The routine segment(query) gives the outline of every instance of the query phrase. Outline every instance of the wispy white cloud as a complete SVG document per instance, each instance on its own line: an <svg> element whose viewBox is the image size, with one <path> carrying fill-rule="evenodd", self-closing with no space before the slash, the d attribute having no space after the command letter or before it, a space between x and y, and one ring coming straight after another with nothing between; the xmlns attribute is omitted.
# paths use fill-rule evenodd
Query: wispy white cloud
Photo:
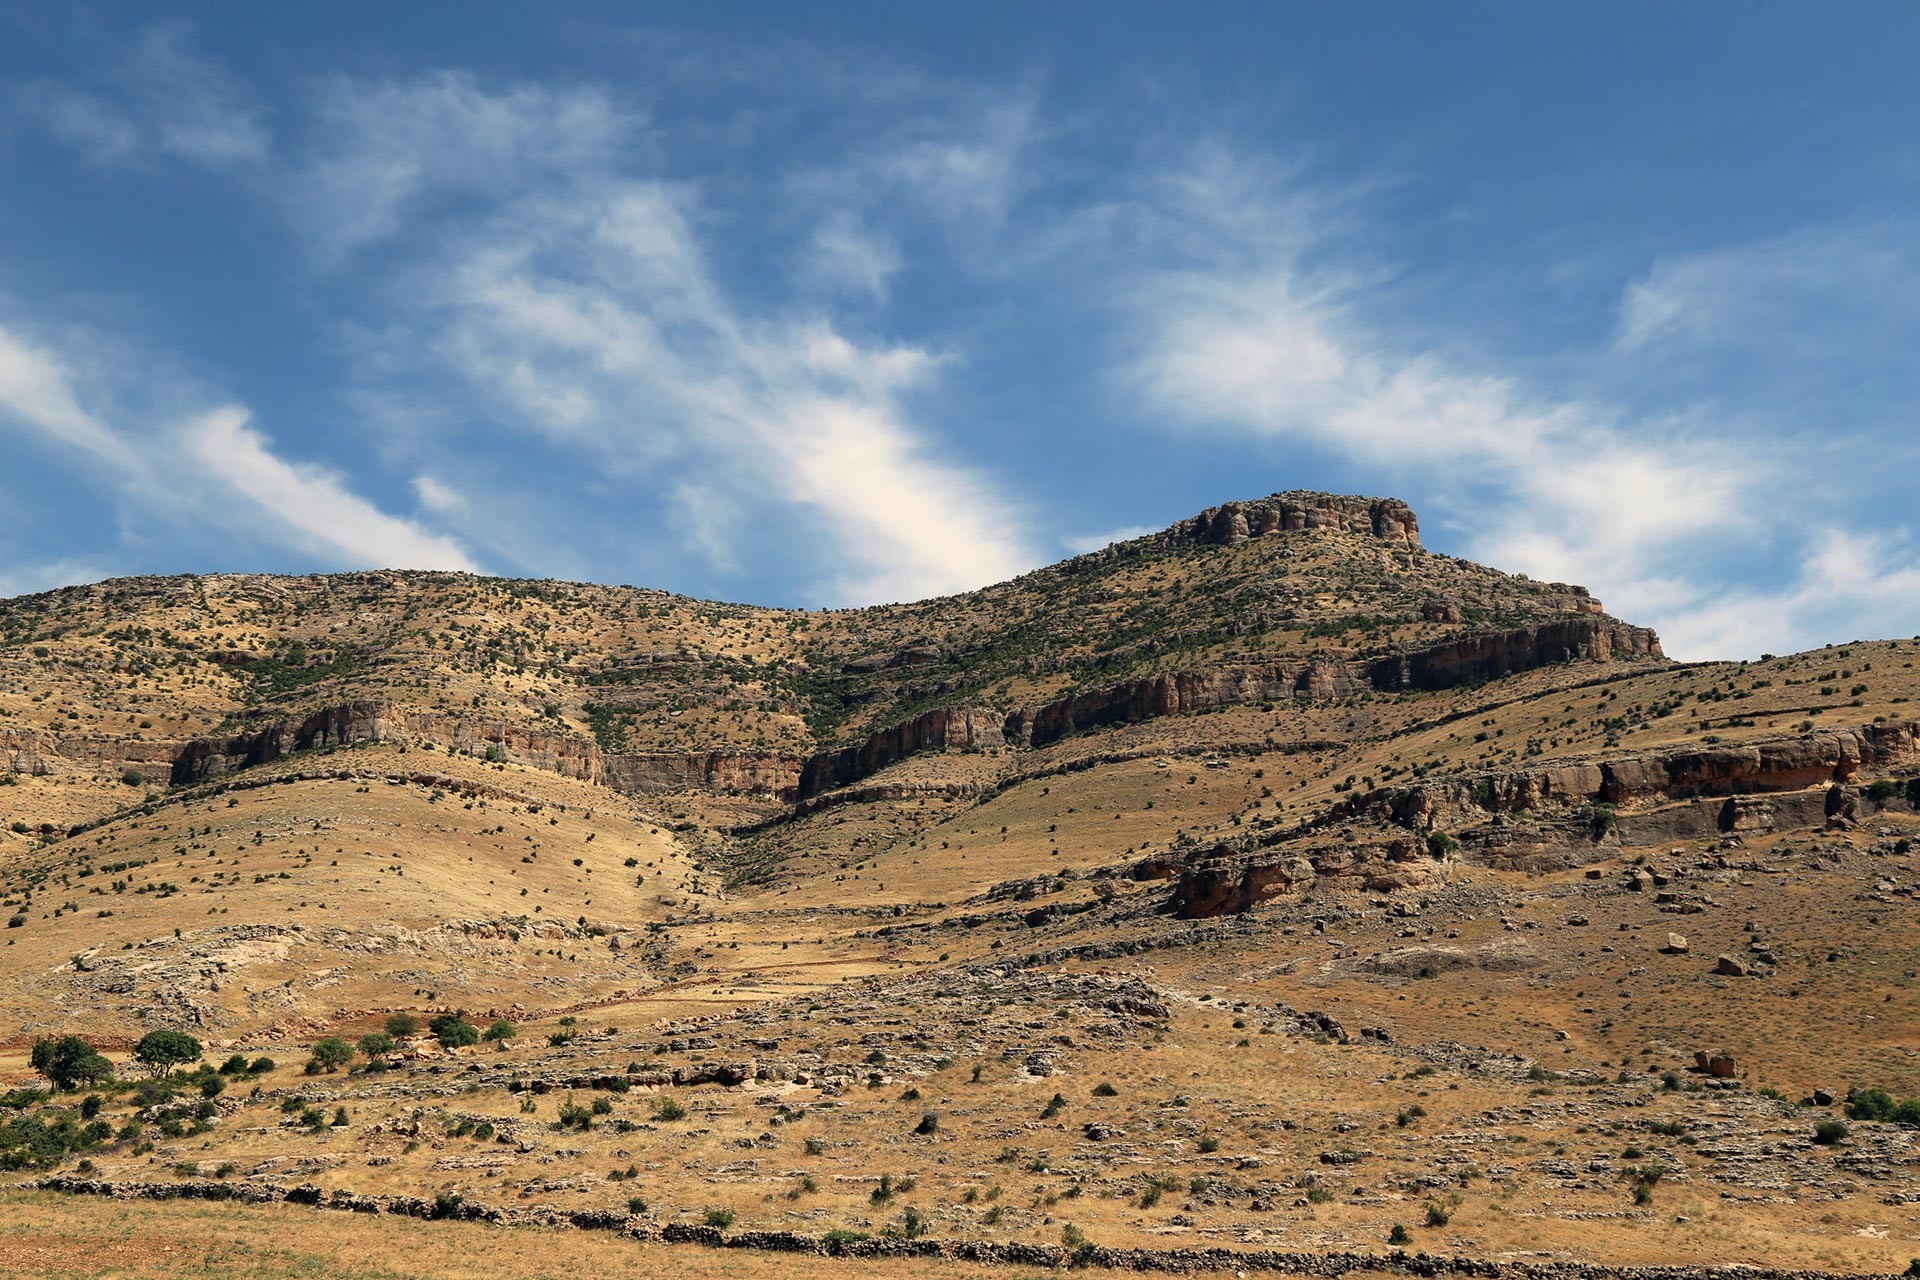
<svg viewBox="0 0 1920 1280"><path fill-rule="evenodd" d="M848 211L828 215L815 229L810 244L798 263L802 285L826 293L847 293L875 300L886 298L893 278L904 266L904 255L892 240L872 230Z"/></svg>
<svg viewBox="0 0 1920 1280"><path fill-rule="evenodd" d="M450 71L401 80L331 79L318 98L314 149L286 184L289 210L327 262L335 262L355 250L393 235L405 219L429 201L459 197L497 201L583 171L598 171L618 155L645 145L644 118L593 86L516 85L491 91L470 73Z"/></svg>
<svg viewBox="0 0 1920 1280"><path fill-rule="evenodd" d="M976 587L1033 565L1016 513L982 472L951 460L913 410L941 378L948 359L917 344L873 338L834 316L838 300L881 301L902 260L893 240L873 230L860 206L822 204L799 255L795 298L741 289L711 259L724 225L693 186L651 179L619 143L644 131L638 118L596 90L487 86L461 75L332 88L328 150L298 180L318 193L313 209L344 201L362 212L331 233L342 251L387 235L412 263L385 297L380 378L408 385L451 377L475 420L540 454L546 467L582 453L629 497L664 513L682 544L722 572L776 527L825 535L805 576L814 598L840 603L901 598ZM1002 183L987 158L961 146L944 156L914 151L910 167L928 177L944 163ZM421 440L414 470L439 477L433 441ZM975 189L967 200L1001 198ZM962 200L958 186L937 200Z"/></svg>
<svg viewBox="0 0 1920 1280"><path fill-rule="evenodd" d="M1298 213L1266 196L1249 200L1244 175L1225 182L1202 172L1175 187L1180 199L1152 207L1147 218L1173 218L1187 239L1168 249L1180 266L1143 275L1125 300L1136 338L1123 379L1168 420L1183 427L1286 440L1377 469L1382 489L1411 481L1457 523L1469 554L1500 567L1595 586L1621 614L1657 624L1682 657L1724 656L1705 646L1737 638L1729 627L1704 621L1744 603L1700 565L1718 555L1796 534L1795 522L1769 518L1788 505L1799 476L1771 437L1728 430L1725 413L1691 405L1655 418L1628 412L1600 398L1568 397L1403 344L1379 317L1382 301L1368 282L1305 266ZM1734 321L1700 299L1716 291L1705 283L1735 270L1730 258L1655 275L1631 288L1623 305L1624 341L1643 342L1683 324L1696 338ZM1765 634L1776 649L1805 634L1797 618L1914 618L1912 599L1889 610L1868 608L1873 598L1810 574L1737 637L1745 645ZM1192 254L1194 229L1221 246L1212 254Z"/></svg>
<svg viewBox="0 0 1920 1280"><path fill-rule="evenodd" d="M1920 316L1915 299L1920 290L1920 228L1909 222L1873 221L1804 228L1782 236L1660 258L1622 291L1617 310L1616 347L1626 354L1646 356L1677 350L1689 357L1709 348L1766 348L1771 358L1833 354L1838 344L1857 345L1860 329L1883 329L1889 322L1911 332ZM1852 323L1833 323L1842 316Z"/></svg>
<svg viewBox="0 0 1920 1280"><path fill-rule="evenodd" d="M97 460L125 469L135 464L135 456L124 441L79 405L70 374L56 353L0 326L0 415L66 444L88 452Z"/></svg>
<svg viewBox="0 0 1920 1280"><path fill-rule="evenodd" d="M248 547L264 542L295 548L332 566L474 569L474 560L453 540L386 513L351 491L343 477L315 465L291 462L276 454L267 438L247 425L247 411L231 406L195 413L182 420L112 420L120 411L84 406L71 368L80 361L7 326L0 326L0 430L49 446L79 461L86 483L104 485L118 496L120 520L137 517L244 533ZM176 398L153 394L154 370L114 367L95 354L84 361L97 382L140 385L155 400Z"/></svg>
<svg viewBox="0 0 1920 1280"><path fill-rule="evenodd" d="M592 198L522 207L476 231L418 286L435 348L470 385L513 408L549 438L591 451L612 474L635 477L673 461L678 502L695 493L704 512L725 492L735 512L789 503L822 522L833 538L832 568L817 576L816 589L835 601L895 599L979 586L1031 566L1012 513L979 473L944 460L912 421L907 398L926 388L942 361L924 349L852 339L821 316L758 313L724 291L712 276L697 238L690 192L650 183L608 183ZM725 564L761 521L734 519L693 525L689 540L710 560Z"/></svg>
<svg viewBox="0 0 1920 1280"><path fill-rule="evenodd" d="M422 474L414 477L412 484L420 503L429 510L440 513L458 512L464 510L467 504L464 494L434 476Z"/></svg>
<svg viewBox="0 0 1920 1280"><path fill-rule="evenodd" d="M119 571L118 566L110 560L90 557L63 557L39 562L9 566L0 570L0 598L38 593L68 586L97 582L116 575Z"/></svg>
<svg viewBox="0 0 1920 1280"><path fill-rule="evenodd" d="M256 166L269 159L273 136L254 97L222 68L195 52L184 29L163 26L147 29L124 57L104 63L96 78L82 85L40 80L19 87L10 97L21 118L33 119L92 163L110 167L165 157L216 170Z"/></svg>
<svg viewBox="0 0 1920 1280"><path fill-rule="evenodd" d="M247 411L228 405L211 411L188 424L182 432L183 444L204 473L284 528L293 538L328 559L376 567L475 570L475 563L450 539L424 531L412 522L386 514L348 490L342 477L315 465L290 463L275 454L266 438L247 425Z"/></svg>
<svg viewBox="0 0 1920 1280"><path fill-rule="evenodd" d="M1686 652L1754 657L1763 652L1788 653L1851 640L1905 637L1920 631L1920 549L1906 533L1865 534L1828 525L1817 530L1792 579L1775 590L1739 588L1702 600L1696 597L1666 625L1675 643Z"/></svg>

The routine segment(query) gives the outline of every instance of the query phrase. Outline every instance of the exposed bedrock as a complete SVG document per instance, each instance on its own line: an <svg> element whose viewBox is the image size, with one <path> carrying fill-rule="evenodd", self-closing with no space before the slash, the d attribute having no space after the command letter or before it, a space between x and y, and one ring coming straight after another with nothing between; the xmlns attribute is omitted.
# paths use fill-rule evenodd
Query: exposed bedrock
<svg viewBox="0 0 1920 1280"><path fill-rule="evenodd" d="M1469 635L1422 650L1375 659L1367 665L1366 683L1381 692L1408 689L1430 691L1489 681L1510 674L1581 659L1609 660L1629 656L1660 657L1662 652L1655 632L1596 617L1581 616L1495 633Z"/></svg>
<svg viewBox="0 0 1920 1280"><path fill-rule="evenodd" d="M1175 884L1168 908L1179 917L1198 918L1244 911L1272 898L1301 894L1315 886L1382 892L1424 886L1445 878L1446 863L1429 852L1423 840L1396 838L1383 841L1248 851L1228 842L1189 856L1174 873Z"/></svg>
<svg viewBox="0 0 1920 1280"><path fill-rule="evenodd" d="M1368 813L1420 831L1476 825L1490 815L1542 810L1556 805L1619 804L1797 791L1823 784L1844 784L1863 768L1879 768L1912 757L1920 748L1920 720L1898 720L1737 745L1677 749L1606 760L1430 779L1405 787L1380 788L1338 805L1328 815L1333 821ZM1722 816L1720 829L1735 829L1740 806L1713 806L1711 811Z"/></svg>
<svg viewBox="0 0 1920 1280"><path fill-rule="evenodd" d="M1164 536L1169 542L1232 545L1257 537L1290 530L1330 529L1375 537L1411 548L1420 546L1417 518L1409 506L1396 499L1381 499L1295 491L1250 501L1226 503L1172 527Z"/></svg>
<svg viewBox="0 0 1920 1280"><path fill-rule="evenodd" d="M241 734L190 741L172 759L171 782L178 786L269 762L299 751L375 742L412 741L450 747L469 754L513 762L626 791L702 788L726 791L790 793L799 775L799 757L781 753L708 752L607 755L590 739L479 717L407 709L374 700L338 704Z"/></svg>
<svg viewBox="0 0 1920 1280"><path fill-rule="evenodd" d="M1455 860L1508 870L1542 872L1569 868L1616 854L1624 844L1641 845L1741 831L1813 826L1848 812L1858 798L1847 784L1861 769L1891 766L1920 753L1920 720L1878 723L1735 747L1679 750L1600 761L1427 780L1409 787L1379 789L1333 806L1317 825L1322 833L1341 822L1385 822L1410 833L1312 845L1299 835L1279 832L1221 842L1189 852L1156 854L1133 866L1133 878L1174 880L1168 908L1180 916L1199 917L1246 911L1272 898L1303 893L1313 886L1381 891L1421 887L1447 877ZM1615 803L1644 805L1638 812L1614 812Z"/></svg>
<svg viewBox="0 0 1920 1280"><path fill-rule="evenodd" d="M1006 744L1002 717L996 712L959 706L937 708L875 733L859 744L813 755L804 762L798 781L797 798L804 800L863 779L900 760L924 751L954 748L983 748Z"/></svg>
<svg viewBox="0 0 1920 1280"><path fill-rule="evenodd" d="M1291 699L1327 700L1363 690L1346 662L1328 658L1299 663L1275 663L1178 671L1119 683L1017 711L1006 718L1004 738L1021 745L1041 747L1085 729L1195 712L1219 706Z"/></svg>

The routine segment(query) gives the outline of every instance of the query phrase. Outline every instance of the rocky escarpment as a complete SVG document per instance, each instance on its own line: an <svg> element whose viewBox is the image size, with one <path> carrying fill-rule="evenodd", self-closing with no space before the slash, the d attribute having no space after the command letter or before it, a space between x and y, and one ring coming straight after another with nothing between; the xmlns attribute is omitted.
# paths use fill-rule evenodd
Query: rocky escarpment
<svg viewBox="0 0 1920 1280"><path fill-rule="evenodd" d="M131 767L144 773L169 766L180 746L175 742L96 734L57 734L46 730L6 728L0 730L0 772L42 777L81 769L114 774Z"/></svg>
<svg viewBox="0 0 1920 1280"><path fill-rule="evenodd" d="M859 744L812 755L801 768L796 793L801 801L858 781L912 755L931 750L977 749L1006 744L1005 720L999 713L961 706L936 708L874 734Z"/></svg>
<svg viewBox="0 0 1920 1280"><path fill-rule="evenodd" d="M969 707L938 708L875 734L857 745L815 755L802 768L796 794L801 801L856 782L921 751L1011 745L1038 749L1080 731L1229 706L1281 701L1326 701L1368 691L1434 690L1481 682L1562 662L1662 655L1654 632L1584 615L1490 634L1466 636L1435 646L1368 660L1319 655L1305 660L1197 668L1127 680L1012 712L996 725L992 713Z"/></svg>
<svg viewBox="0 0 1920 1280"><path fill-rule="evenodd" d="M1375 537L1411 549L1420 546L1418 521L1412 509L1399 500L1357 497L1305 491L1291 491L1252 501L1225 503L1177 524L1161 535L1169 545L1197 544L1232 545L1254 538L1284 531L1326 529Z"/></svg>
<svg viewBox="0 0 1920 1280"><path fill-rule="evenodd" d="M1445 878L1445 862L1420 839L1397 837L1378 841L1316 845L1309 847L1247 851L1235 843L1223 843L1195 853L1180 863L1137 867L1136 877L1149 878L1165 873L1176 881L1168 909L1185 918L1207 917L1246 910L1270 898L1302 892L1316 885L1379 892L1425 886Z"/></svg>
<svg viewBox="0 0 1920 1280"><path fill-rule="evenodd" d="M1116 684L1013 713L1007 721L1006 736L1010 742L1037 747L1084 729L1232 705L1291 699L1319 701L1366 691L1435 690L1476 683L1569 661L1662 656L1656 635L1648 630L1583 616L1488 634L1466 636L1435 646L1363 661L1321 655L1304 662L1213 668L1163 674Z"/></svg>
<svg viewBox="0 0 1920 1280"><path fill-rule="evenodd" d="M1081 731L1228 706L1285 700L1326 701L1370 690L1439 689L1573 660L1660 655L1653 633L1585 615L1488 635L1464 637L1421 650L1364 661L1324 655L1300 661L1199 668L1124 681L1006 714L970 706L939 707L875 733L859 743L802 758L789 753L713 752L608 754L585 738L485 717L410 709L375 700L341 703L233 736L194 740L180 748L150 743L152 760L170 764L173 785L184 785L302 751L367 742L414 740L526 765L627 791L697 788L771 794L802 801L849 786L920 752L1005 746L1041 747ZM14 753L15 767L35 758L28 743Z"/></svg>
<svg viewBox="0 0 1920 1280"><path fill-rule="evenodd" d="M606 754L592 740L489 718L410 709L379 701L355 701L327 707L238 735L190 741L172 757L171 782L182 786L307 750L391 741L423 742L486 758L513 762L627 792L692 788L791 795L800 771L800 757L787 753L715 752Z"/></svg>
<svg viewBox="0 0 1920 1280"><path fill-rule="evenodd" d="M1883 768L1914 757L1920 750L1920 720L1898 720L1740 744L1681 749L1601 760L1428 779L1410 786L1377 789L1337 806L1328 816L1330 822L1372 815L1417 831L1448 830L1475 825L1497 815L1536 812L1567 805L1627 805L1704 797L1735 797L1846 783L1864 768Z"/></svg>
<svg viewBox="0 0 1920 1280"><path fill-rule="evenodd" d="M1167 715L1188 714L1213 707L1283 700L1324 700L1359 692L1364 688L1346 662L1336 659L1317 658L1301 663L1275 663L1179 671L1123 682L1014 712L1006 719L1005 739L1031 748L1044 746L1078 731L1115 724L1132 723Z"/></svg>
<svg viewBox="0 0 1920 1280"><path fill-rule="evenodd" d="M1469 635L1434 646L1377 659L1367 666L1366 681L1374 690L1391 691L1407 689L1433 691L1489 681L1519 672L1581 659L1610 660L1620 657L1662 657L1658 638L1652 630L1612 622L1602 617L1582 616L1499 632Z"/></svg>
<svg viewBox="0 0 1920 1280"><path fill-rule="evenodd" d="M1717 833L1821 823L1850 807L1843 789L1862 769L1890 767L1920 755L1920 722L1906 719L1728 747L1677 750L1626 757L1431 779L1405 787L1381 788L1335 805L1304 833L1270 832L1143 860L1131 870L1135 879L1173 879L1169 910L1189 918L1245 911L1269 899L1319 886L1380 891L1424 886L1446 877L1452 859L1509 869L1538 871L1575 866L1619 851L1622 845L1647 845ZM1337 844L1311 835L1336 826L1369 822L1388 829L1355 839L1353 826ZM1683 802L1724 797L1726 803L1703 806ZM1639 812L1615 811L1615 805L1639 806Z"/></svg>

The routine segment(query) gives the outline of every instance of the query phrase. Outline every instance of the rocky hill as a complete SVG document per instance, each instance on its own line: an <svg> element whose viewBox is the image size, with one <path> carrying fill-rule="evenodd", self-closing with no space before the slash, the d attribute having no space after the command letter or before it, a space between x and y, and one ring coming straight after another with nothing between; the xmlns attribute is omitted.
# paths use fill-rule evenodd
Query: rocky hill
<svg viewBox="0 0 1920 1280"><path fill-rule="evenodd" d="M1299 492L1218 506L1164 530L961 596L860 610L780 611L618 587L421 573L125 579L0 602L0 1002L18 1033L0 1053L0 1085L29 1084L35 1039L79 1033L116 1056L155 1028L279 1063L188 1116L123 1090L75 1188L242 1187L252 1199L353 1206L521 1204L491 1221L549 1221L544 1205L653 1239L693 1240L719 1218L825 1250L828 1232L967 1240L984 1259L1179 1261L1183 1243L1240 1251L1274 1240L1353 1269L1398 1236L1476 1267L1527 1249L1598 1264L1785 1260L1835 1271L1897 1270L1919 1225L1920 1147L1896 1121L1842 1119L1849 1087L1920 1095L1920 944L1912 892L1920 846L1920 641L1855 643L1757 663L1679 664L1577 586L1536 582L1428 551L1404 503ZM456 1010L521 1029L497 1048L443 1050L424 1035L346 1070L298 1069L317 1041ZM57 1125L62 1100L17 1094L33 1123ZM1778 1204L1816 1196L1822 1216L1783 1220Z"/></svg>

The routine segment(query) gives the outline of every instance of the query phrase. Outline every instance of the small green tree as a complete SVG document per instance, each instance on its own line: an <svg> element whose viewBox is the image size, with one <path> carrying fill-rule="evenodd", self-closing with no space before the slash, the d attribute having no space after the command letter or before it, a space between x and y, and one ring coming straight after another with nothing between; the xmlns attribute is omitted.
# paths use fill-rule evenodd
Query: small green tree
<svg viewBox="0 0 1920 1280"><path fill-rule="evenodd" d="M134 1048L134 1057L157 1077L165 1078L177 1067L200 1060L203 1049L199 1041L184 1032L157 1030L146 1034Z"/></svg>
<svg viewBox="0 0 1920 1280"><path fill-rule="evenodd" d="M417 1033L420 1023L413 1014L406 1012L397 1012L388 1016L385 1021L385 1032L397 1040L409 1037Z"/></svg>
<svg viewBox="0 0 1920 1280"><path fill-rule="evenodd" d="M112 1063L83 1038L69 1035L57 1038L41 1038L36 1040L31 1050L31 1066L47 1076L57 1089L69 1091L110 1078L113 1073Z"/></svg>
<svg viewBox="0 0 1920 1280"><path fill-rule="evenodd" d="M314 1045L308 1067L309 1071L320 1071L333 1072L350 1062L355 1052L353 1046L340 1037L325 1037Z"/></svg>
<svg viewBox="0 0 1920 1280"><path fill-rule="evenodd" d="M465 1020L463 1011L436 1015L429 1023L429 1028L443 1048L449 1049L473 1045L479 1042L481 1035L480 1030Z"/></svg>
<svg viewBox="0 0 1920 1280"><path fill-rule="evenodd" d="M384 1063L386 1057L397 1049L396 1039L385 1031L368 1033L359 1040L358 1048L370 1061Z"/></svg>
<svg viewBox="0 0 1920 1280"><path fill-rule="evenodd" d="M504 1019L493 1021L481 1037L488 1042L504 1042L514 1037L517 1033L516 1028Z"/></svg>

